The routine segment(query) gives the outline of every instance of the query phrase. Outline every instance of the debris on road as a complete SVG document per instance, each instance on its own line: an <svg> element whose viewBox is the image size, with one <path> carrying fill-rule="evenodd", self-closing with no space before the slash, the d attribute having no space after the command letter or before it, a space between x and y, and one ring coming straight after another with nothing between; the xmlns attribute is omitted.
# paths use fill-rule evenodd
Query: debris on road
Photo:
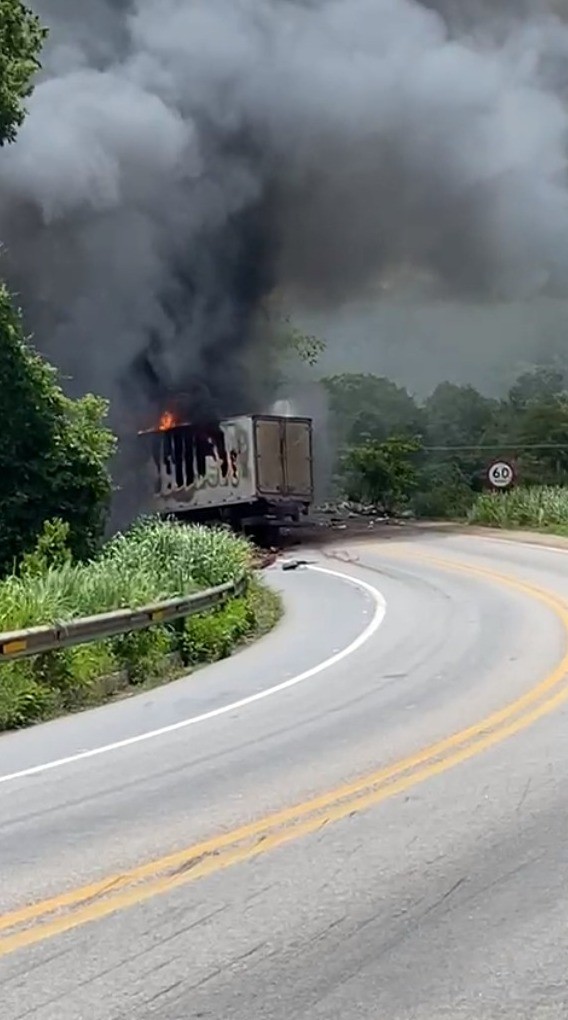
<svg viewBox="0 0 568 1020"><path fill-rule="evenodd" d="M315 508L309 516L304 518L293 527L284 527L280 529L278 545L272 545L268 548L255 547L255 564L258 570L270 568L276 564L281 565L283 570L294 570L309 564L310 560L282 560L283 555L290 555L291 551L313 546L320 547L331 542L367 538L371 530L376 537L387 539L395 537L399 529L411 526L413 522L412 515L406 513L396 517L387 515L381 507L349 501L322 504Z"/></svg>
<svg viewBox="0 0 568 1020"><path fill-rule="evenodd" d="M358 522L371 530L376 525L397 525L408 519L411 515L405 513L397 516L387 513L383 507L377 504L370 504L346 500L333 503L325 503L315 508L310 515L310 523L317 528L324 528L336 530L346 530Z"/></svg>
<svg viewBox="0 0 568 1020"><path fill-rule="evenodd" d="M282 550L273 546L269 549L262 549L258 547L255 547L254 552L254 565L255 569L260 570L266 569L274 565L277 559L281 554Z"/></svg>

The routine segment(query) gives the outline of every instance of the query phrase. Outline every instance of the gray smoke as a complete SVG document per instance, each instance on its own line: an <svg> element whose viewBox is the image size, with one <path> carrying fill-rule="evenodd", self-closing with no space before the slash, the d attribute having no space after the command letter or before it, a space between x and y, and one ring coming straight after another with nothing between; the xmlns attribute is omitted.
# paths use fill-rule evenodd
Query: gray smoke
<svg viewBox="0 0 568 1020"><path fill-rule="evenodd" d="M167 0L40 0L35 5L52 30L43 69L17 144L0 152L0 236L6 245L4 269L20 293L38 346L58 362L76 390L98 389L138 414L177 391L203 414L251 410L262 398L259 346L269 342L262 304L276 287L305 309L334 308L370 292L399 265L426 271L451 298L516 298L568 293L568 190L566 177L568 30L562 20L525 0L501 4L439 0Z"/></svg>

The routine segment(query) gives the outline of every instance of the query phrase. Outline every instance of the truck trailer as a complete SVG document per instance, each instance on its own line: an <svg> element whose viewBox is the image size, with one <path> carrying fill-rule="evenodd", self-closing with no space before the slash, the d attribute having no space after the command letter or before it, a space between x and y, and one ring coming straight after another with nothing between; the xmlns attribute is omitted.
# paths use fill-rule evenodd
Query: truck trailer
<svg viewBox="0 0 568 1020"><path fill-rule="evenodd" d="M142 438L149 446L148 468L153 488L152 510L162 516L199 522L225 522L235 529L253 534L258 540L272 538L280 526L297 522L308 512L313 499L312 421L308 418L257 414L236 416L211 425L175 424L166 419L168 426L143 434Z"/></svg>

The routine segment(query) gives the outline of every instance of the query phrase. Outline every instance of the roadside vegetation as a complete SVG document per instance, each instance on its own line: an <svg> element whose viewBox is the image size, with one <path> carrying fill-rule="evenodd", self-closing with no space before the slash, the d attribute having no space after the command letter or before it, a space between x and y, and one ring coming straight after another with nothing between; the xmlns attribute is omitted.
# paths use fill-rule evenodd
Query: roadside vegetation
<svg viewBox="0 0 568 1020"><path fill-rule="evenodd" d="M227 532L199 526L186 527L150 521L137 524L129 533L116 535L96 558L86 563L73 561L66 543L69 529L63 521L47 523L35 551L23 559L19 572L0 581L0 632L44 624L49 624L120 608L136 607L190 593L244 577L247 583L245 593L215 610L165 626L157 625L148 629L103 641L0 665L0 729L19 727L68 711L99 703L115 692L163 681L197 666L226 657L244 642L270 629L279 617L280 601L253 577L253 551L248 542Z"/></svg>
<svg viewBox="0 0 568 1020"><path fill-rule="evenodd" d="M335 487L337 497L375 505L386 513L408 513L422 518L471 520L495 524L548 528L563 526L565 501L564 488L568 483L568 373L563 366L537 366L521 373L506 395L500 400L486 397L472 387L442 382L426 400L420 403L407 390L384 378L371 375L341 375L322 380L329 397L329 419L337 451ZM512 493L492 495L488 492L487 473L491 461L502 457L514 463L518 481Z"/></svg>
<svg viewBox="0 0 568 1020"><path fill-rule="evenodd" d="M534 486L529 488L520 487L505 493L488 493L478 496L471 509L469 516L470 523L500 528L520 528L554 532L558 534L568 534L568 487Z"/></svg>

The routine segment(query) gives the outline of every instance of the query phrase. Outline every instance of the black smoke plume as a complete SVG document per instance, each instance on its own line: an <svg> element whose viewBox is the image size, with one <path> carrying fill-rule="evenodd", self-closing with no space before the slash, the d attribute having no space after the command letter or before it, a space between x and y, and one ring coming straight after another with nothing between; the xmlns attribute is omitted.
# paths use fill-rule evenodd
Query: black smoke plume
<svg viewBox="0 0 568 1020"><path fill-rule="evenodd" d="M428 271L452 297L515 298L568 291L568 193L566 175L568 31L563 21L540 3L448 0L172 0L39 0L34 4L51 30L42 73L17 143L0 153L0 237L6 246L2 269L20 295L37 345L61 367L72 391L96 390L111 396L115 418L142 425L175 396L184 415L205 419L258 408L266 394L262 348L271 341L259 310L275 288L303 307L335 307L374 288L384 275L402 265Z"/></svg>

